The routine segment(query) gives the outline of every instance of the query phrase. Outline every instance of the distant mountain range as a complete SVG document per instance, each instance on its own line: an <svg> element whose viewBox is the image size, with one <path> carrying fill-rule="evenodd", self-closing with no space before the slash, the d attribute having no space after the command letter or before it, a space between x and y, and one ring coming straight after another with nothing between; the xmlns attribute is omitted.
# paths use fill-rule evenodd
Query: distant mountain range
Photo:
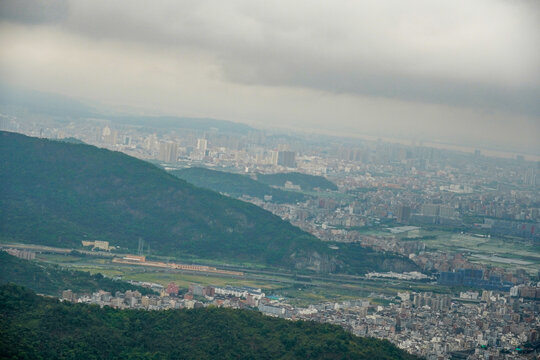
<svg viewBox="0 0 540 360"><path fill-rule="evenodd" d="M98 115L98 111L94 108L69 97L56 94L21 88L13 87L0 83L0 111L12 114L40 114L45 116L71 118L92 117Z"/></svg>
<svg viewBox="0 0 540 360"><path fill-rule="evenodd" d="M378 253L361 247L357 244L340 244L340 251L333 250L324 242L257 206L224 196L212 191L196 187L147 162L123 154L83 144L76 144L29 137L17 133L0 132L0 237L7 240L72 248L80 248L82 240L104 240L126 252L136 252L140 238L150 247L153 254L212 259L302 270L334 272L364 273L368 271L418 270L409 259L394 255Z"/></svg>
<svg viewBox="0 0 540 360"><path fill-rule="evenodd" d="M71 121L77 119L94 118L108 120L113 124L128 125L158 129L189 129L207 131L215 130L227 133L246 134L254 129L247 125L230 121L208 118L165 116L150 116L109 114L105 113L97 107L88 105L67 96L51 93L14 87L0 83L0 112L23 117L31 114L51 117L58 120Z"/></svg>
<svg viewBox="0 0 540 360"><path fill-rule="evenodd" d="M223 132L242 134L246 134L254 129L247 125L230 121L207 118L177 117L171 116L107 116L106 118L112 121L112 123L125 124L149 128L158 129L162 128L169 129L190 129L208 131L215 130Z"/></svg>
<svg viewBox="0 0 540 360"><path fill-rule="evenodd" d="M140 237L157 253L173 255L194 255L198 257L263 263L269 265L291 267L299 266L316 270L333 270L333 262L324 243L257 206L229 198L194 186L149 163L119 153L84 145L28 137L20 134L0 132L1 160L0 164L2 237L20 241L66 247L79 247L82 240L106 240L115 245L135 252Z"/></svg>

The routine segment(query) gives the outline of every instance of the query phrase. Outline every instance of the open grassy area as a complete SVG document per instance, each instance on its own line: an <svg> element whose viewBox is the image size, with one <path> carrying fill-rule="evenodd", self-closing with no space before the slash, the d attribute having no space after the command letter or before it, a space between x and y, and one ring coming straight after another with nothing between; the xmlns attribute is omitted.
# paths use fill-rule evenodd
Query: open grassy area
<svg viewBox="0 0 540 360"><path fill-rule="evenodd" d="M220 286L230 285L237 286L249 286L261 288L268 294L277 294L288 298L291 304L303 306L323 302L341 302L347 300L363 298L368 299L372 293L388 295L392 296L402 290L420 291L448 292L447 288L426 283L410 282L391 279L369 280L363 280L359 278L353 278L345 283L335 281L334 277L308 279L297 279L293 274L288 275L280 273L273 274L261 272L246 273L244 277L232 277L209 273L184 273L173 270L112 263L111 259L89 255L79 256L72 254L43 254L39 253L36 260L57 264L93 274L98 273L111 277L118 276L125 280L132 280L158 283L165 286L171 282L175 282L180 288L187 289L191 283Z"/></svg>
<svg viewBox="0 0 540 360"><path fill-rule="evenodd" d="M465 253L470 261L489 264L510 269L522 269L535 274L540 268L540 246L531 244L531 243L521 239L506 239L497 237L485 238L474 236L470 234L452 233L452 232L432 230L419 230L419 237L428 237L430 238L420 240L426 244L426 250L438 250L451 253L456 252Z"/></svg>
<svg viewBox="0 0 540 360"><path fill-rule="evenodd" d="M188 274L164 269L118 264L112 263L110 259L96 258L90 256L86 257L78 257L69 255L47 254L39 254L36 260L53 263L83 271L90 272L91 274L100 273L107 276L119 276L126 280L131 280L151 282L157 283L165 286L171 282L175 282L180 288L187 288L192 283L196 283L204 285L210 285L223 286L228 285L260 287L266 289L272 289L278 286L275 282L260 280L254 280L221 276L214 274Z"/></svg>
<svg viewBox="0 0 540 360"><path fill-rule="evenodd" d="M268 294L279 294L289 299L292 304L306 306L310 304L328 301L339 302L351 299L365 298L369 293L378 290L377 285L369 285L365 287L361 285L335 283L330 280L315 280L312 285L291 284L292 279L284 276L264 274L246 274L248 278L256 275L257 279L227 277L214 274L202 274L183 273L170 270L112 263L110 259L96 258L91 256L79 257L70 255L48 254L39 254L38 260L58 264L62 266L88 272L92 274L99 273L111 277L118 276L125 280L132 280L158 283L165 286L171 282L175 282L180 288L188 288L191 283L206 285L224 286L228 285L239 286L249 286L261 288Z"/></svg>
<svg viewBox="0 0 540 360"><path fill-rule="evenodd" d="M210 275L196 275L171 272L129 272L125 274L123 278L127 280L132 280L153 282L161 284L165 286L170 282L174 282L181 288L188 288L190 284L195 283L203 285L207 285L224 286L228 285L239 286L248 286L261 288L268 290L275 288L276 284L268 282L226 277L221 277Z"/></svg>
<svg viewBox="0 0 540 360"><path fill-rule="evenodd" d="M276 293L288 299L287 302L292 305L305 307L311 304L326 302L340 302L367 297L368 293L354 289L350 289L330 288L314 286L292 286L294 287L283 288L275 291Z"/></svg>

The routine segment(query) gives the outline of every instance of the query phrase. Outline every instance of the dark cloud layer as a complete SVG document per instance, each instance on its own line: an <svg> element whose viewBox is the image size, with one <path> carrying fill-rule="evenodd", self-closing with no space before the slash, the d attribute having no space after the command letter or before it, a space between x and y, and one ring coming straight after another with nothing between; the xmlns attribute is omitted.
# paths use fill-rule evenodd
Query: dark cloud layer
<svg viewBox="0 0 540 360"><path fill-rule="evenodd" d="M491 113L498 112L497 118L523 118L529 129L540 130L540 6L536 1L480 0L472 1L414 0L352 1L340 0L325 2L307 0L266 2L253 0L158 1L150 3L140 0L48 1L6 0L0 3L0 20L36 29L29 36L43 32L58 39L60 51L65 51L71 66L100 71L92 62L74 56L81 48L74 49L77 37L87 46L99 48L98 60L125 61L125 53L131 45L156 60L155 70L178 61L174 76L188 72L200 61L197 78L192 76L203 98L205 89L216 89L216 76L224 89L246 86L272 96L284 98L292 91L310 92L313 98L325 93L352 107L350 97L358 97L358 104L365 104L364 97L373 98L372 105L385 98L397 109L401 107L397 102L404 102L424 108L425 117L432 113L426 106L439 106L438 113L451 109L476 112L478 120L477 128L489 127ZM355 118L358 114L343 110L341 117ZM135 58L125 68L138 68L139 59ZM158 89L155 78L142 79ZM107 86L115 83L113 71L107 80ZM414 122L411 115L402 121ZM50 58L50 52L39 54ZM174 89L174 83L163 88Z"/></svg>
<svg viewBox="0 0 540 360"><path fill-rule="evenodd" d="M67 1L63 0L46 0L41 1L29 0L2 0L0 3L0 19L8 21L19 22L29 24L60 23L64 21L68 18L69 12L69 6Z"/></svg>
<svg viewBox="0 0 540 360"><path fill-rule="evenodd" d="M288 86L305 87L338 93L342 92L353 93L362 95L432 103L462 106L505 111L533 116L540 116L540 88L536 87L520 88L516 89L502 86L494 86L477 82L455 81L444 79L418 78L380 73L373 73L365 72L360 69L322 68L308 62L293 64L287 66L267 64L259 62L243 63L240 67L237 62L230 61L223 63L224 72L229 79L248 84L262 84L274 86Z"/></svg>
<svg viewBox="0 0 540 360"><path fill-rule="evenodd" d="M219 59L223 74L231 81L257 85L306 87L323 91L355 93L370 96L396 98L403 100L498 109L532 115L540 115L539 95L540 91L540 79L524 86L508 86L466 77L467 73L482 69L482 62L499 62L488 52L482 54L482 49L456 47L455 62L463 62L463 77L448 58L449 72L429 73L430 60L440 43L423 45L426 49L407 49L408 36L422 36L432 41L433 36L422 31L442 31L441 41L467 42L466 36L475 37L474 33L461 34L452 28L461 24L447 19L444 14L434 13L441 19L449 22L447 29L420 18L427 24L413 31L407 29L410 13L393 15L404 29L403 38L395 38L397 30L386 33L383 25L372 34L366 34L370 29L361 26L355 31L354 18L339 20L345 11L338 8L347 5L342 2L335 2L336 10L324 8L318 13L297 16L303 9L294 9L295 4L288 4L290 8L279 10L279 6L269 6L268 14L263 4L254 5L249 2L232 2L230 7L225 7L217 2L163 2L149 6L144 2L73 2L68 16L68 5L65 1L41 2L37 9L29 6L30 1L8 1L6 17L27 22L59 22L69 30L101 39L142 42L152 46L166 46L178 49L192 48L209 53ZM529 37L514 46L506 39L486 39L494 42L501 41L501 46L510 44L509 52L524 51L523 56L535 56L540 61L539 51L520 47L537 47L540 37L531 32L540 29L531 27ZM501 75L495 72L514 71L508 67L527 67L527 64L516 62L494 67L493 79ZM509 16L523 16L524 12L534 13L536 7L529 2L513 4L522 12ZM414 56L418 57L418 64L413 74L409 73L399 65L402 60L414 64ZM358 13L360 22L369 20L369 16L360 12L371 11L369 5L350 8ZM488 26L500 26L495 17L492 24L483 22L477 32L488 31L499 36L503 31L484 30ZM531 78L540 78L540 68L523 69ZM459 58L471 58L471 65ZM378 26L376 20L368 26ZM480 6L475 17L484 9ZM333 46L342 42L343 48ZM455 14L466 16L466 11ZM477 62L475 57L486 57ZM525 29L531 23L523 22ZM428 7L424 1L418 5ZM489 46L478 42L476 46ZM394 52L390 47L398 45ZM426 16L431 13L419 13Z"/></svg>

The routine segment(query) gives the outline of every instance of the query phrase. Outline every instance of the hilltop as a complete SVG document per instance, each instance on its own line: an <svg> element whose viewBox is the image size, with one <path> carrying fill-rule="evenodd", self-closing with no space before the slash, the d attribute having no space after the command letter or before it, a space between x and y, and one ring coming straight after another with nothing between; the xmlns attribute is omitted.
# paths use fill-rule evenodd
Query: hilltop
<svg viewBox="0 0 540 360"><path fill-rule="evenodd" d="M75 144L28 137L17 133L0 132L0 180L2 184L0 200L0 235L4 240L79 249L82 240L103 240L125 252L136 252L141 238L154 254L185 258L189 257L213 259L223 262L239 262L292 269L331 272L363 273L367 271L410 271L418 269L409 259L394 255L377 253L360 247L357 243L338 251L330 249L328 244L294 226L260 207L194 186L147 162L119 153L83 144Z"/></svg>
<svg viewBox="0 0 540 360"><path fill-rule="evenodd" d="M315 190L317 188L324 190L332 190L337 191L338 189L337 185L322 176L311 175L294 172L287 173L263 174L257 174L257 181L273 186L284 187L286 182L290 182L301 187L302 190L309 191Z"/></svg>
<svg viewBox="0 0 540 360"><path fill-rule="evenodd" d="M127 251L136 251L140 237L156 254L179 255L193 255L199 258L211 258L226 261L245 261L267 265L327 271L335 269L335 259L329 255L328 247L318 239L257 206L223 196L215 192L196 187L151 164L120 153L81 144L74 144L35 138L8 132L0 132L1 165L0 169L1 193L0 205L1 235L4 239L63 247L80 247L82 240L104 240Z"/></svg>
<svg viewBox="0 0 540 360"><path fill-rule="evenodd" d="M385 340L357 337L334 325L300 321L293 322L281 319L266 317L258 312L217 308L204 308L192 310L152 311L120 310L83 304L61 303L55 299L39 297L30 291L15 285L0 286L0 302L2 309L0 320L0 349L6 358L96 359L266 359L417 359Z"/></svg>
<svg viewBox="0 0 540 360"><path fill-rule="evenodd" d="M262 199L267 195L272 196L272 202L281 203L293 203L305 201L307 197L303 194L274 188L268 185L252 179L248 176L221 171L212 170L206 168L194 167L171 171L170 173L195 185L222 193L225 193L237 198L246 195Z"/></svg>

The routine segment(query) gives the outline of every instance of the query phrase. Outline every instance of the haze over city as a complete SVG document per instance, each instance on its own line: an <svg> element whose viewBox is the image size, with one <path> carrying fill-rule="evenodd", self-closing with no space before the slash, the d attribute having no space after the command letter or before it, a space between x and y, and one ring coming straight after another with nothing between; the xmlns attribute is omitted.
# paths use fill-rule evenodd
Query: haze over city
<svg viewBox="0 0 540 360"><path fill-rule="evenodd" d="M204 1L200 2L160 1L149 3L138 1L94 1L88 2L61 0L39 2L25 1L2 1L0 12L0 73L4 85L62 94L113 112L209 117L245 123L260 128L273 127L356 137L368 136L460 145L470 147L539 155L540 113L540 9L536 1L442 1L312 2Z"/></svg>
<svg viewBox="0 0 540 360"><path fill-rule="evenodd" d="M540 6L538 1L514 0L247 1L2 0L0 12L0 357L8 359L233 359L538 360L540 355L540 48Z"/></svg>

